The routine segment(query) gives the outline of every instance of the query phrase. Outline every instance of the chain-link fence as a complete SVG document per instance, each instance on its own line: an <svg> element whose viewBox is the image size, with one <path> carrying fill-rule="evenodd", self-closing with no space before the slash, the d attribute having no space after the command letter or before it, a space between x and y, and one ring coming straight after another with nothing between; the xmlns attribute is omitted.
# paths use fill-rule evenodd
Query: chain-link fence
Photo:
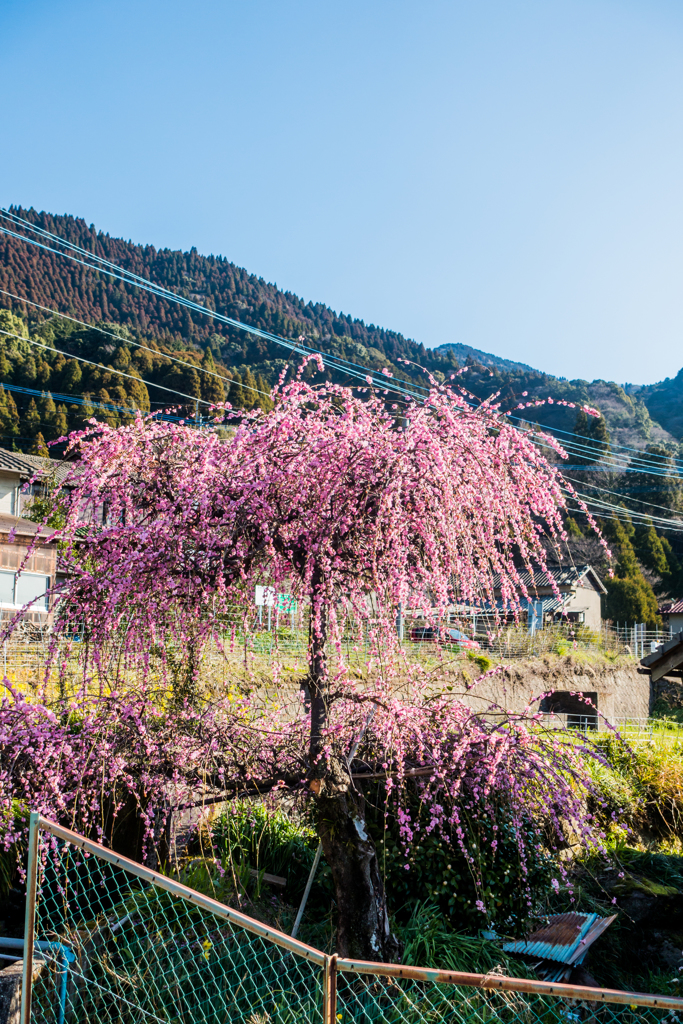
<svg viewBox="0 0 683 1024"><path fill-rule="evenodd" d="M188 1024L309 1024L354 1024L518 1021L528 1024L573 1024L580 1021L620 1024L683 1020L683 999L588 988L530 980L346 960L328 955L34 814L30 824L25 951L23 969L21 1024L69 1024L73 1022Z"/></svg>
<svg viewBox="0 0 683 1024"><path fill-rule="evenodd" d="M135 863L35 815L31 822L22 1024L65 1024L70 1021L133 1024L156 1021L189 1024L223 1024L228 1021L255 1024L307 1021L332 1024L324 996L327 991L330 957L141 865Z"/></svg>
<svg viewBox="0 0 683 1024"><path fill-rule="evenodd" d="M531 1024L577 1024L581 1021L605 1024L634 1024L638 1022L679 1021L683 1008L683 999L651 996L512 978L493 974L480 975L360 962L338 959L336 966L338 972L336 1017L339 1024L417 1024L423 1022L503 1022Z"/></svg>

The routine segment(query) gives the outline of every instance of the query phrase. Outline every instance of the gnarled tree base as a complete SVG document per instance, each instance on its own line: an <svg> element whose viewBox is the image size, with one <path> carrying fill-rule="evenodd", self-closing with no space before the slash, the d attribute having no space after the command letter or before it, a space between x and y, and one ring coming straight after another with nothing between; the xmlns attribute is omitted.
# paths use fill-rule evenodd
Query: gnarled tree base
<svg viewBox="0 0 683 1024"><path fill-rule="evenodd" d="M400 946L390 927L383 882L375 845L366 830L363 797L351 788L331 793L324 784L318 800L318 830L326 861L331 870L335 885L338 913L337 952L340 956L355 959L397 962L400 956Z"/></svg>

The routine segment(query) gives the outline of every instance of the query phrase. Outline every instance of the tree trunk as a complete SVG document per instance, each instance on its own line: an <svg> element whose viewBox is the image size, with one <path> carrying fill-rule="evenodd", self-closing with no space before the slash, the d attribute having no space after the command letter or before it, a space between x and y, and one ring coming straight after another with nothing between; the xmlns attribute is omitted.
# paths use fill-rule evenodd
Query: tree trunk
<svg viewBox="0 0 683 1024"><path fill-rule="evenodd" d="M374 842L366 830L363 795L355 789L346 764L335 753L329 761L320 757L329 715L327 698L328 682L325 646L327 635L326 595L321 574L316 570L313 575L309 667L310 711L311 717L309 753L310 763L310 787L317 800L319 837L335 884L338 918L336 951L341 956L356 959L395 962L399 959L399 945L390 928L383 882Z"/></svg>
<svg viewBox="0 0 683 1024"><path fill-rule="evenodd" d="M353 787L351 780L348 788L336 793L329 792L337 786L328 778L318 799L318 830L324 854L335 884L338 918L336 951L340 956L354 959L398 962L400 955L399 943L391 931L380 867L374 842L366 830L363 797Z"/></svg>

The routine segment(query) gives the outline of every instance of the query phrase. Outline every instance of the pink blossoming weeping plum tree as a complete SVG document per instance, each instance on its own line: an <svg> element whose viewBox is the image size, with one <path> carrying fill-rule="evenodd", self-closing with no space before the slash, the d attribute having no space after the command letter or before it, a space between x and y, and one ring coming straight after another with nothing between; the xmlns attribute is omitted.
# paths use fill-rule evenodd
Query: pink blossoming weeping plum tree
<svg viewBox="0 0 683 1024"><path fill-rule="evenodd" d="M160 663L174 673L177 701L196 702L200 654L209 639L226 645L236 605L243 610L246 632L256 584L289 591L310 609L307 695L280 693L278 701L261 699L257 691L212 705L210 778L223 789L261 794L282 787L304 790L314 802L319 834L336 889L339 953L369 959L393 959L399 951L389 925L380 861L366 825L361 775L384 778L387 803L399 817L406 856L421 836L404 799L409 779L428 811L427 831L438 829L458 843L476 872L463 822L466 815L491 815L502 805L517 835L521 862L530 854L527 823L536 812L559 843L568 822L587 843L599 841L580 797L584 780L578 747L544 736L525 715L486 719L434 688L397 650L395 623L397 607L422 608L435 623L455 602L495 606L494 583L506 607L515 609L526 596L521 573L545 565L544 539L561 540L564 502L559 477L527 436L512 427L493 404L472 408L453 388L433 382L427 400L394 407L383 394L307 384L300 378L275 390L275 409L241 420L229 437L140 417L132 425L114 429L101 425L71 440L80 465L63 490L62 557L71 579L56 612L54 641L79 634L84 679L107 670L107 651L118 650L114 663L145 686ZM348 650L362 637L372 653L364 680L347 671ZM177 671L181 651L184 655L182 682Z"/></svg>

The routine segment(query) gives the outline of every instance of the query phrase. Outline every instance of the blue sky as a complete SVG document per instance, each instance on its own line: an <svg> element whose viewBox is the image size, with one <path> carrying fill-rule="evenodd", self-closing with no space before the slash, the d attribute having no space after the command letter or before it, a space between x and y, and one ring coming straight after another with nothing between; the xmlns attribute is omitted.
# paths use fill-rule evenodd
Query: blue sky
<svg viewBox="0 0 683 1024"><path fill-rule="evenodd" d="M6 0L0 5L2 150L0 161L0 201L78 215L113 234L161 246L220 253L279 286L433 345L457 340L560 375L647 383L677 374L683 357L683 4L659 0L412 0L192 0Z"/></svg>

